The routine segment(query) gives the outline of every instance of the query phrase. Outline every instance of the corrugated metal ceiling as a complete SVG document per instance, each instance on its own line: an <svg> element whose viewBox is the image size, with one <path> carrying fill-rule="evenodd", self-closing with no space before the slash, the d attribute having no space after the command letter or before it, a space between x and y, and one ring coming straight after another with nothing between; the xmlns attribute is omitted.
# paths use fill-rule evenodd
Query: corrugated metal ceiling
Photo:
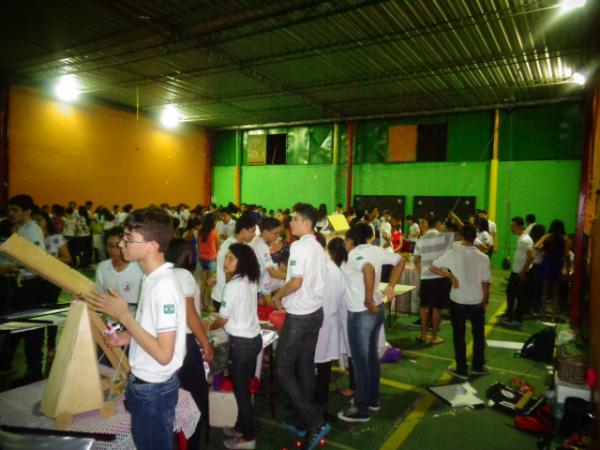
<svg viewBox="0 0 600 450"><path fill-rule="evenodd" d="M581 89L569 82L572 72L593 70L595 33L593 2L568 14L560 14L560 1L504 0L344 0L326 1L304 0L257 1L123 0L119 2L59 0L55 2L29 1L3 5L0 17L0 70L4 81L49 87L49 83L63 74L76 75L87 95L133 109L139 106L141 112L156 115L166 103L177 104L187 119L201 126L226 126L429 113L567 100L581 98Z"/></svg>

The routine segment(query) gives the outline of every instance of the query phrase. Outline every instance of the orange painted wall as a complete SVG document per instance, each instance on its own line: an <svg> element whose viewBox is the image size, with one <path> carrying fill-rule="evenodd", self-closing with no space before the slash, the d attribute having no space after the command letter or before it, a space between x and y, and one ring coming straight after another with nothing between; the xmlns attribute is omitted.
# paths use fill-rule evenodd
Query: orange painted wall
<svg viewBox="0 0 600 450"><path fill-rule="evenodd" d="M158 122L146 117L140 117L138 122L134 114L87 102L82 97L77 104L64 104L47 97L41 92L29 87L13 86L10 91L9 138L9 196L24 192L32 195L37 204L67 203L70 199L81 203L89 199L96 205L106 205L131 203L136 207L165 202L172 204L183 202L193 205L206 203L209 195L206 191L205 178L210 168L207 135L204 131L182 125L174 130L164 130Z"/></svg>

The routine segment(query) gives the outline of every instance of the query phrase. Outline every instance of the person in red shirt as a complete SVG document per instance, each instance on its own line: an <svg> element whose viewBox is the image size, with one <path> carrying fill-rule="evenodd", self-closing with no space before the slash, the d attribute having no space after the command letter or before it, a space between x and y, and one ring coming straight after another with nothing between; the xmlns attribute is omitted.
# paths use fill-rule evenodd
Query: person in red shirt
<svg viewBox="0 0 600 450"><path fill-rule="evenodd" d="M214 217L212 214L207 214L203 217L201 227L198 233L197 241L198 247L198 270L200 277L201 302L203 306L203 310L209 310L211 294L207 281L210 277L214 275L216 271L216 265L218 246L218 233L216 229Z"/></svg>
<svg viewBox="0 0 600 450"><path fill-rule="evenodd" d="M403 236L401 223L401 219L397 213L392 213L391 217L390 222L392 229L391 237L392 247L394 252L398 252L402 249Z"/></svg>

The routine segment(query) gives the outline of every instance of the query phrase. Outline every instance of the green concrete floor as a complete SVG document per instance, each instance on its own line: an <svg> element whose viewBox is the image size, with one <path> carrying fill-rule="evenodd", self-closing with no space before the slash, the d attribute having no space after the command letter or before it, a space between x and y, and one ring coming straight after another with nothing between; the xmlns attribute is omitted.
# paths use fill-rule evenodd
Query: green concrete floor
<svg viewBox="0 0 600 450"><path fill-rule="evenodd" d="M449 321L444 321L440 334L447 342L436 346L423 345L414 341L418 333L409 326L417 318L398 313L391 327L386 327L386 339L406 356L396 363L382 365L382 410L372 414L371 420L368 424L351 425L332 419L332 431L327 441L327 447L335 449L390 449L417 450L512 449L519 450L536 449L537 437L519 431L513 426L511 418L487 407L479 410L460 408L453 409L426 390L430 386L452 382L445 370L453 361L452 333ZM483 399L486 389L496 382L505 382L520 377L533 385L538 393L544 393L545 369L544 364L514 357L514 351L487 347L486 352L487 364L493 369L490 375L469 380ZM487 326L486 330L488 339L524 342L528 336L543 327L539 321L526 320L522 330L507 330L496 324L497 316L505 309L504 294L507 272L494 271L494 282L492 286L490 305L486 314ZM275 416L271 417L268 400L257 395L255 402L258 424L257 448L278 450L295 448L296 440L280 426L280 421L284 414L283 407L278 407ZM347 375L336 371L332 378L330 403L326 412L333 417L349 403L338 394L338 390L347 386ZM11 382L24 374L25 361L21 342L13 364L14 372L0 379L0 391L9 388ZM211 429L209 443L202 448L222 449L223 433L218 429ZM284 394L276 394L276 404L285 404Z"/></svg>

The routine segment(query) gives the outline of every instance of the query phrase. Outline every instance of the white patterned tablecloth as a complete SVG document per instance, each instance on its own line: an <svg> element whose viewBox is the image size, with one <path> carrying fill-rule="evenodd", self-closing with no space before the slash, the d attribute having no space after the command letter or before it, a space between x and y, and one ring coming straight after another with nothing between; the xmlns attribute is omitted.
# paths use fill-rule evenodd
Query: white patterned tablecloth
<svg viewBox="0 0 600 450"><path fill-rule="evenodd" d="M0 393L0 424L4 425L54 430L54 420L40 413L39 408L46 380L38 382L8 391ZM66 431L72 431L116 434L116 439L112 441L96 441L93 449L135 449L130 430L130 415L125 409L123 404L124 394L114 400L118 410L112 418L102 419L98 411L89 412L75 415L73 424ZM200 413L189 392L179 388L178 404L176 408L175 431L182 431L188 439L193 433L200 418Z"/></svg>

